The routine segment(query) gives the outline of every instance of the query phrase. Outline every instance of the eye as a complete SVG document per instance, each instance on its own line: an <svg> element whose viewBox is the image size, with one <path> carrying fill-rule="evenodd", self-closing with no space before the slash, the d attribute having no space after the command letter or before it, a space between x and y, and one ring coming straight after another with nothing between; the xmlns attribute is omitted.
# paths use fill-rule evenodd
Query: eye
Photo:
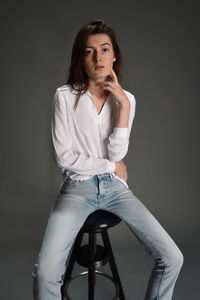
<svg viewBox="0 0 200 300"><path fill-rule="evenodd" d="M87 55L91 54L92 52L92 50L86 50L85 53Z"/></svg>
<svg viewBox="0 0 200 300"><path fill-rule="evenodd" d="M103 51L105 52L109 51L109 48L104 48Z"/></svg>

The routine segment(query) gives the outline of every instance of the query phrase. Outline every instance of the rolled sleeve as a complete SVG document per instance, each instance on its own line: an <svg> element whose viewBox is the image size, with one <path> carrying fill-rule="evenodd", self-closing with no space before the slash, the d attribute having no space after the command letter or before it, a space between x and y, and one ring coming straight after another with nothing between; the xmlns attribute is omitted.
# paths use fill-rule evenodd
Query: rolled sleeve
<svg viewBox="0 0 200 300"><path fill-rule="evenodd" d="M129 118L128 127L121 128L119 127L114 127L113 131L109 137L108 140L108 157L110 161L115 162L122 160L128 152L129 140L132 126L136 108L136 101L134 95L128 92L126 92L127 95L131 104Z"/></svg>
<svg viewBox="0 0 200 300"><path fill-rule="evenodd" d="M114 126L113 135L115 138L122 138L127 139L128 137L128 127L125 128L115 127Z"/></svg>

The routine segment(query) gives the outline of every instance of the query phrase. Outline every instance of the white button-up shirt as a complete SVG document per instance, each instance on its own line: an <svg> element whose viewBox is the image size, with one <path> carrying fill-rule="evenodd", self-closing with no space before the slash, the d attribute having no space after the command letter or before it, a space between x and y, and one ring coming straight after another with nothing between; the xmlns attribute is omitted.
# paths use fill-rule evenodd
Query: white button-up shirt
<svg viewBox="0 0 200 300"><path fill-rule="evenodd" d="M122 160L127 154L131 129L133 121L135 115L136 103L134 95L123 89L131 104L129 118L128 127L124 128L115 127L119 109L119 104L111 93L109 93L100 113L98 113L91 93L87 90L85 94L81 95L75 112L73 108L76 100L77 92L71 89L69 85L64 85L57 88L53 97L52 116L52 137L53 147L57 164L61 169L65 180L68 177L77 180L84 180L98 174L111 173L121 181L128 188L128 184L114 173L116 167L115 162Z"/></svg>

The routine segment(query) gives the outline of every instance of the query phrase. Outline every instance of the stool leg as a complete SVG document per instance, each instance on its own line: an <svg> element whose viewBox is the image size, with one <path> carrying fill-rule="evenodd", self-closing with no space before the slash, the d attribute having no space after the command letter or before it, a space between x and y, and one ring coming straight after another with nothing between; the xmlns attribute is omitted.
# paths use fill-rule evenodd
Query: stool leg
<svg viewBox="0 0 200 300"><path fill-rule="evenodd" d="M62 300L64 296L64 287L67 281L71 279L71 277L73 270L75 262L76 251L78 250L81 245L83 238L84 232L80 231L77 236L75 240L75 241L70 258L67 268L64 278L63 284L61 288Z"/></svg>
<svg viewBox="0 0 200 300"><path fill-rule="evenodd" d="M117 268L114 257L111 246L109 238L107 231L107 230L103 231L101 233L105 248L106 248L108 254L109 262L113 277L115 279L119 286L119 292L120 300L125 300L125 298L123 290L120 279Z"/></svg>
<svg viewBox="0 0 200 300"><path fill-rule="evenodd" d="M94 233L89 233L89 258L88 275L88 291L89 289L88 296L88 300L94 300L94 293L95 275L95 246L96 242L95 239L96 237Z"/></svg>

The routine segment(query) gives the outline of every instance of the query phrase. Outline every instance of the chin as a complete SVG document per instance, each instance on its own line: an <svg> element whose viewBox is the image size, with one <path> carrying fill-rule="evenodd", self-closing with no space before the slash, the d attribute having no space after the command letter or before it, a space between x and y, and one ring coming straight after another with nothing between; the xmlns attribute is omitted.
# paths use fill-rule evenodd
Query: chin
<svg viewBox="0 0 200 300"><path fill-rule="evenodd" d="M93 76L90 77L97 80L105 80L108 75L104 74L106 75L103 74L101 75L97 76L99 75Z"/></svg>

